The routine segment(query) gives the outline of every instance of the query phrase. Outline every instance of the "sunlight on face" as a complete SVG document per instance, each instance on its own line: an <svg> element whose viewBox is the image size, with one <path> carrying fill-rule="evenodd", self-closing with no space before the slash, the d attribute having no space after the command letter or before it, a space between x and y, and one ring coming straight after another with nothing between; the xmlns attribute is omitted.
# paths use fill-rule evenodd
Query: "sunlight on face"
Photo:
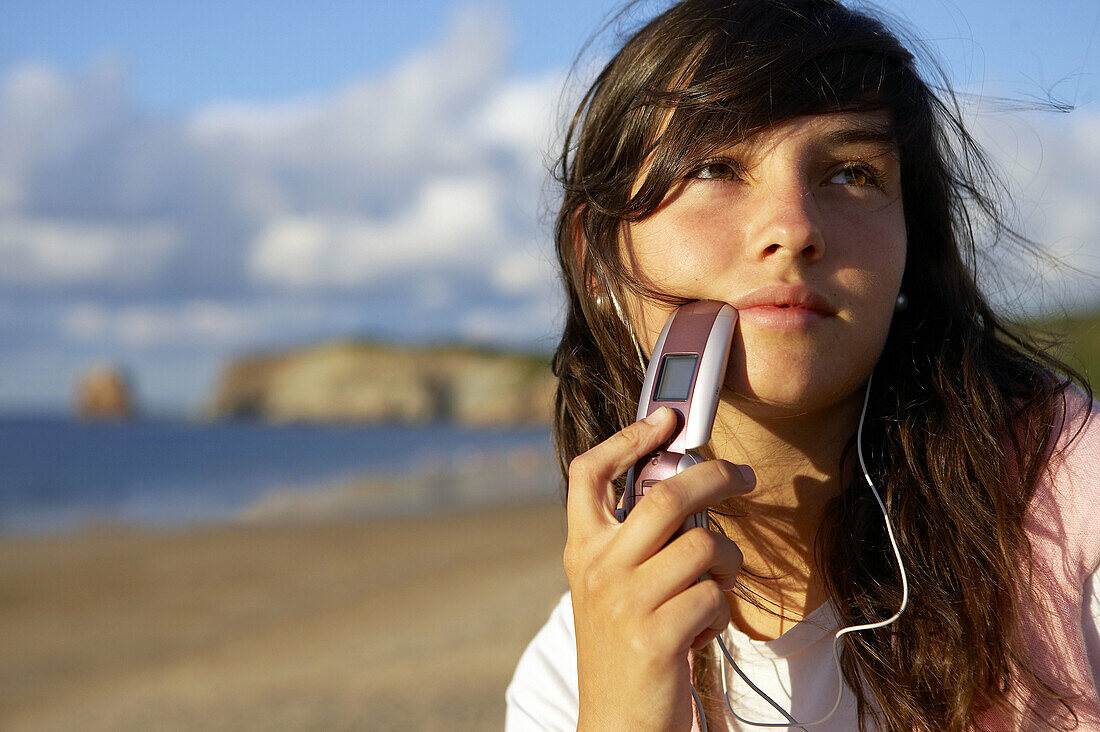
<svg viewBox="0 0 1100 732"><path fill-rule="evenodd" d="M893 139L889 112L814 115L786 120L749 139L697 162L691 173L670 191L654 215L626 227L623 241L633 268L664 293L691 299L711 299L731 303L740 313L726 378L727 396L787 410L822 408L850 396L869 375L884 345L905 265L906 237L897 146ZM642 346L650 352L669 311L664 304L640 298L630 305Z"/></svg>

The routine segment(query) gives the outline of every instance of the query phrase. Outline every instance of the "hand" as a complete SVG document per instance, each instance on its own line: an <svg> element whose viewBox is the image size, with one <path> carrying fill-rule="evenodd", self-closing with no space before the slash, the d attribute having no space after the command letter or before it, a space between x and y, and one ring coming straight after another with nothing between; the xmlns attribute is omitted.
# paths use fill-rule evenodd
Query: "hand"
<svg viewBox="0 0 1100 732"><path fill-rule="evenodd" d="M580 730L689 730L693 719L687 651L704 647L727 627L731 619L725 591L731 590L742 563L742 554L731 540L702 528L692 529L669 542L688 516L751 490L756 481L751 471L720 460L702 462L652 487L621 524L616 521L613 480L670 438L677 421L666 407L575 458L570 465L567 510L568 528L564 564L572 595L578 655Z"/></svg>

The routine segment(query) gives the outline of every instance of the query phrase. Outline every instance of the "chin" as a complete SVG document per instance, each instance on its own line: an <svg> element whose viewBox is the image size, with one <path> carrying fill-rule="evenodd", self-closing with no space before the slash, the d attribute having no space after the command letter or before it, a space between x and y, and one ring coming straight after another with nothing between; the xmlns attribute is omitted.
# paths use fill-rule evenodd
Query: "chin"
<svg viewBox="0 0 1100 732"><path fill-rule="evenodd" d="M791 416L824 410L845 405L857 394L865 380L851 373L831 374L810 368L788 367L781 370L763 368L758 371L751 368L739 374L727 374L724 396L737 404L743 411L761 416Z"/></svg>
<svg viewBox="0 0 1100 732"><path fill-rule="evenodd" d="M854 337L855 326L815 328L805 333L773 332L750 328L739 328L733 342L726 377L726 387L732 391L734 398L791 412L816 411L843 404L862 387L880 355L888 326L865 322L860 324L861 337ZM831 319L828 323L838 326L843 323Z"/></svg>

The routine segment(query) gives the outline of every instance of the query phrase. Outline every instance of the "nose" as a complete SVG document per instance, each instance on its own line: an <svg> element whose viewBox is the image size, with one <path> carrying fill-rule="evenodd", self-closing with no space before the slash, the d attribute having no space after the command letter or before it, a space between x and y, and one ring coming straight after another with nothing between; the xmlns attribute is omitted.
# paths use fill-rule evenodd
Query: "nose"
<svg viewBox="0 0 1100 732"><path fill-rule="evenodd" d="M825 253L825 242L815 198L810 190L804 185L791 184L770 186L760 192L748 231L749 256L762 260L778 257L790 258L807 264L819 261Z"/></svg>

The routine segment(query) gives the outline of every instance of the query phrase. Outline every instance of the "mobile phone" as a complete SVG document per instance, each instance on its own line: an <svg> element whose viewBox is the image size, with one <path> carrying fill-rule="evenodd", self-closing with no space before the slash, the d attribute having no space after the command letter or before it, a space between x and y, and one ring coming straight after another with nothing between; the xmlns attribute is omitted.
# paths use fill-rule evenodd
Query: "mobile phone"
<svg viewBox="0 0 1100 732"><path fill-rule="evenodd" d="M625 490L615 515L621 523L652 485L704 460L696 451L709 441L726 369L733 332L737 321L737 311L728 304L715 301L696 301L681 306L669 316L656 343L648 366L639 401L637 419L643 419L661 407L670 407L677 416L677 427L672 439L660 449L643 457L628 471ZM703 511L687 518L677 535L697 526L708 528L707 512Z"/></svg>

